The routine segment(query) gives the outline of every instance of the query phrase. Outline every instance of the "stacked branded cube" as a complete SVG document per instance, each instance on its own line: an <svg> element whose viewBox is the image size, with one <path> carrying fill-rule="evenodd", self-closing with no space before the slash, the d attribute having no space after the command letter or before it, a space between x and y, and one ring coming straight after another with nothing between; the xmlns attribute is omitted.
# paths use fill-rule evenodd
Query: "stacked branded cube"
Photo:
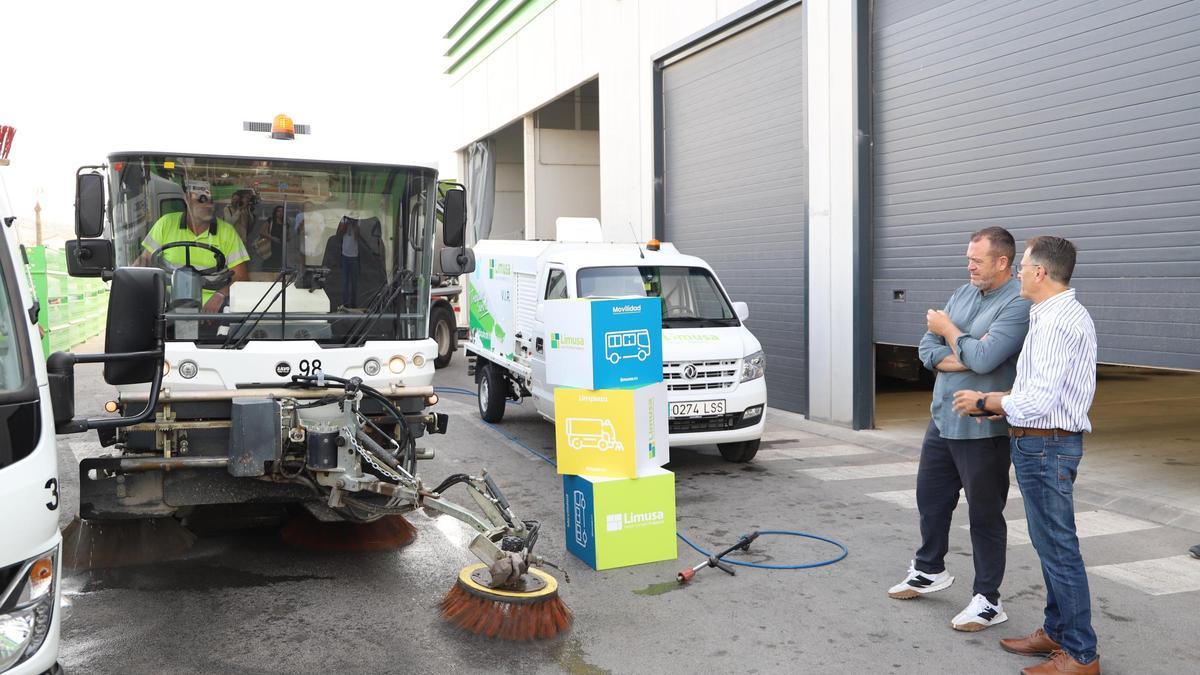
<svg viewBox="0 0 1200 675"><path fill-rule="evenodd" d="M562 300L546 303L546 381L554 387L557 467L564 476L564 503L568 550L597 570L676 558L674 475L661 467L669 461L666 387L662 380L662 343L661 302L657 297L607 300Z"/></svg>

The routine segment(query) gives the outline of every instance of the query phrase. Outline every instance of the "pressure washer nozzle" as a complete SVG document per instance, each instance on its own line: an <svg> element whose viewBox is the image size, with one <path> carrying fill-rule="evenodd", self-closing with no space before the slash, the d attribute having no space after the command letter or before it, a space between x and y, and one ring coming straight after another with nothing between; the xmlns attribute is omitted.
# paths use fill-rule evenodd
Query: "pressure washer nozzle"
<svg viewBox="0 0 1200 675"><path fill-rule="evenodd" d="M748 551L750 544L759 536L759 532L756 531L748 535L743 535L739 538L738 542L716 555L709 555L705 561L680 572L675 576L680 585L688 583L698 571L707 567L717 567L732 576L736 576L736 572L732 566L722 560L724 556L735 550Z"/></svg>

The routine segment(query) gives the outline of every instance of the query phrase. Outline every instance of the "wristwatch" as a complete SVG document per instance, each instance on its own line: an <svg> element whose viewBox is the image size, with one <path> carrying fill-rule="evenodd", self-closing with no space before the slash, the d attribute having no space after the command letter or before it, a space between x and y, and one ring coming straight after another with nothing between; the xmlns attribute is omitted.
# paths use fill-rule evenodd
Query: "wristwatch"
<svg viewBox="0 0 1200 675"><path fill-rule="evenodd" d="M976 407L981 411L986 411L986 396L978 398L976 402Z"/></svg>

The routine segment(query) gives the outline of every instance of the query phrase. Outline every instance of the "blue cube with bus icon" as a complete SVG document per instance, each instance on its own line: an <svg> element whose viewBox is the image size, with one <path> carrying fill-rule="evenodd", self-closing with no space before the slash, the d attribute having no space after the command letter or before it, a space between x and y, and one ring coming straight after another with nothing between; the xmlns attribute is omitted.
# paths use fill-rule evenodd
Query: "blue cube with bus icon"
<svg viewBox="0 0 1200 675"><path fill-rule="evenodd" d="M550 385L585 389L607 389L637 387L662 381L662 335L661 302L659 298L634 297L619 299L574 299L548 301L545 314L546 336L546 379Z"/></svg>

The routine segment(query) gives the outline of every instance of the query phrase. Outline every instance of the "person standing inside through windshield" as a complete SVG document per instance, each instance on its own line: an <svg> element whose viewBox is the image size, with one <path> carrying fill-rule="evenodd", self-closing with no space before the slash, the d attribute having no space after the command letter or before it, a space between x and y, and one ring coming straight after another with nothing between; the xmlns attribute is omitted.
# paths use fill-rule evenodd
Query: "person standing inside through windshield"
<svg viewBox="0 0 1200 675"><path fill-rule="evenodd" d="M190 180L185 183L185 211L165 214L156 221L142 241L143 252L134 264L141 266L151 266L154 253L168 244L179 242L191 242L213 246L225 256L225 267L233 272L233 281L246 281L249 277L247 263L250 257L233 225L215 216L210 184L206 181ZM162 252L163 261L176 265L184 265L189 260L194 267L202 269L216 265L216 258L211 252L202 248L178 246ZM202 289L201 301L204 312L214 313L220 310L229 297L229 285L217 291Z"/></svg>
<svg viewBox="0 0 1200 675"><path fill-rule="evenodd" d="M269 252L264 261L263 266L264 271L278 272L283 267L283 241L285 225L285 207L277 204L272 210L272 214L269 221L262 228L260 237L269 243L269 248L263 247Z"/></svg>

